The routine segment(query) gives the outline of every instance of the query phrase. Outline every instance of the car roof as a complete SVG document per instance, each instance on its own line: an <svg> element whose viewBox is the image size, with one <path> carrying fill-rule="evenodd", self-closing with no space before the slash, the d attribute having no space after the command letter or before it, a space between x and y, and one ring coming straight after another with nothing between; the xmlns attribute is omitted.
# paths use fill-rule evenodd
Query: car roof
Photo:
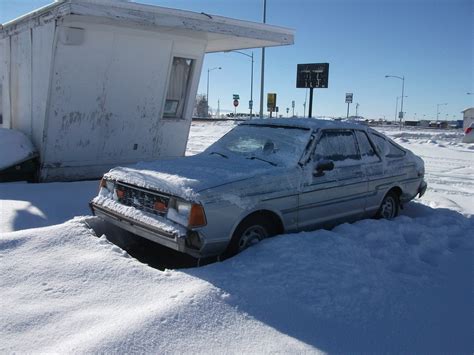
<svg viewBox="0 0 474 355"><path fill-rule="evenodd" d="M280 118L276 119L254 119L246 121L241 124L246 125L256 125L267 126L295 128L308 129L317 130L326 128L349 129L361 129L366 131L369 129L366 125L359 123L354 123L353 121L339 120L326 119L304 118Z"/></svg>

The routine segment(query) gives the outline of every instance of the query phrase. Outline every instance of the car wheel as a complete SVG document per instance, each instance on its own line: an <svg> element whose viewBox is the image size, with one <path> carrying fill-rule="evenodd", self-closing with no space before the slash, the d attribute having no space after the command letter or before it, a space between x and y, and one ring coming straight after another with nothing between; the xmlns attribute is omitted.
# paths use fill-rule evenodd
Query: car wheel
<svg viewBox="0 0 474 355"><path fill-rule="evenodd" d="M245 220L237 227L227 248L223 255L226 258L233 256L266 238L276 234L272 231L275 230L269 222L257 216L252 216Z"/></svg>
<svg viewBox="0 0 474 355"><path fill-rule="evenodd" d="M379 219L392 219L399 215L400 204L398 195L394 191L390 191L384 198L378 211L375 217Z"/></svg>

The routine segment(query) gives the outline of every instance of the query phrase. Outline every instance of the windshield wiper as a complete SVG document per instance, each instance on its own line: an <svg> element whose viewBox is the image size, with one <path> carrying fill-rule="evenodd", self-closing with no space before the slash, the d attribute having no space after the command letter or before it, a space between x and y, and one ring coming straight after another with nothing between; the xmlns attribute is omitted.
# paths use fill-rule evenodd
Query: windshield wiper
<svg viewBox="0 0 474 355"><path fill-rule="evenodd" d="M208 153L211 155L212 154L216 154L224 158L229 159L227 158L229 157L224 154L217 152L212 152Z"/></svg>
<svg viewBox="0 0 474 355"><path fill-rule="evenodd" d="M255 159L271 164L273 166L277 166L277 164L273 162L267 160L254 156L250 157L249 157L246 159L255 160Z"/></svg>

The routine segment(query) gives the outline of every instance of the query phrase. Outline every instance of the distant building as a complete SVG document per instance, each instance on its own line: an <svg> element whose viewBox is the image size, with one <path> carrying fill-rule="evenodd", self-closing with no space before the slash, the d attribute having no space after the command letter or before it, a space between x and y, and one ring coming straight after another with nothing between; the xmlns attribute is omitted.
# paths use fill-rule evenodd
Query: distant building
<svg viewBox="0 0 474 355"><path fill-rule="evenodd" d="M466 130L473 122L474 124L474 107L472 107L464 110L460 113L463 113L463 129Z"/></svg>
<svg viewBox="0 0 474 355"><path fill-rule="evenodd" d="M200 76L205 53L294 44L294 31L290 29L211 15L123 1L101 0L59 0L0 26L0 127L19 130L29 137L40 153L40 181L73 180L96 178L112 167L162 157L184 155Z"/></svg>

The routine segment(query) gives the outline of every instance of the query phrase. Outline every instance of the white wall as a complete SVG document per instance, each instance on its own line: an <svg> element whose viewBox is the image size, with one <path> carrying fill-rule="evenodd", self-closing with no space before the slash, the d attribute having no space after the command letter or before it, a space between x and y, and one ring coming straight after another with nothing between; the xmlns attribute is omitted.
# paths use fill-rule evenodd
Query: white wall
<svg viewBox="0 0 474 355"><path fill-rule="evenodd" d="M56 174L53 170L64 172L66 167L91 166L96 171L102 166L105 172L111 165L132 163L141 160L149 160L164 156L176 156L184 154L206 43L174 35L94 23L66 21L57 27L57 38L54 50L52 78L45 130L47 143L42 158L45 167L43 179L50 179ZM195 59L195 66L184 119L161 119L173 55ZM68 35L68 27L83 28L80 34Z"/></svg>
<svg viewBox="0 0 474 355"><path fill-rule="evenodd" d="M0 121L0 128L9 128L9 114L7 114L6 110L9 105L7 102L7 94L9 93L8 89L9 65L7 61L9 54L9 38L4 39L0 39L0 115L3 117ZM8 53L6 52L8 47Z"/></svg>
<svg viewBox="0 0 474 355"><path fill-rule="evenodd" d="M53 46L55 30L55 23L51 22L34 28L32 34L32 74L31 83L32 87L31 96L31 103L32 111L31 115L32 123L32 131L31 138L34 144L40 153L44 151L43 142L43 131L50 87L50 82L52 63Z"/></svg>
<svg viewBox="0 0 474 355"><path fill-rule="evenodd" d="M30 137L32 132L31 107L31 88L32 66L31 59L32 55L31 50L31 31L27 30L15 35L11 36L10 71L10 83L11 123L11 128L18 129Z"/></svg>

